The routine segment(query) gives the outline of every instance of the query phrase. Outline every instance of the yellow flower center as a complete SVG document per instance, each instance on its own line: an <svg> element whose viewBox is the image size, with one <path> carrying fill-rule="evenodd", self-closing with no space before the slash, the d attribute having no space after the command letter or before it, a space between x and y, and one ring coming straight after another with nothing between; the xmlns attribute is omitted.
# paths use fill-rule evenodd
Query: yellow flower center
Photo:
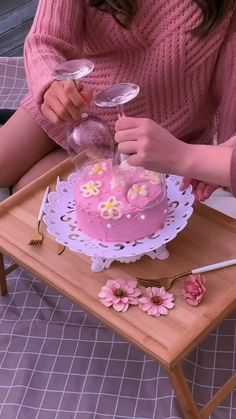
<svg viewBox="0 0 236 419"><path fill-rule="evenodd" d="M134 189L135 193L139 195L141 192L141 188L139 187L135 187Z"/></svg>
<svg viewBox="0 0 236 419"><path fill-rule="evenodd" d="M113 209L115 205L113 203L109 203L106 205L106 209L109 210Z"/></svg>
<svg viewBox="0 0 236 419"><path fill-rule="evenodd" d="M96 186L92 184L91 184L87 186L87 190L90 192L92 192L96 190Z"/></svg>
<svg viewBox="0 0 236 419"><path fill-rule="evenodd" d="M95 169L95 173L98 174L102 172L103 172L103 170L101 166L96 166Z"/></svg>

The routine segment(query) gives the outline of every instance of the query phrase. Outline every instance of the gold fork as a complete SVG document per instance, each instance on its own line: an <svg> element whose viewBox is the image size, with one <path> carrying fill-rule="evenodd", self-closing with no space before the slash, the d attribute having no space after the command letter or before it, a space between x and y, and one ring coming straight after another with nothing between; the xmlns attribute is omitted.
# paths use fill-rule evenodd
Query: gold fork
<svg viewBox="0 0 236 419"><path fill-rule="evenodd" d="M228 260L213 264L205 266L199 268L184 272L178 274L170 278L164 277L156 279L146 279L138 277L137 278L139 284L145 287L164 287L166 290L170 289L174 281L182 277L187 276L193 274L197 274L204 273L215 270L234 265L236 264L236 259L232 259Z"/></svg>
<svg viewBox="0 0 236 419"><path fill-rule="evenodd" d="M64 251L66 248L66 246L60 243L57 243L57 255L61 255ZM57 187L60 181L60 177L58 175L57 178L56 187Z"/></svg>
<svg viewBox="0 0 236 419"><path fill-rule="evenodd" d="M47 187L44 194L40 208L38 215L37 221L37 225L35 233L33 237L29 242L28 245L39 245L42 243L43 239L43 235L40 231L40 227L44 211L44 206L47 200L48 194L51 188Z"/></svg>
<svg viewBox="0 0 236 419"><path fill-rule="evenodd" d="M58 243L57 246L57 255L61 255L64 251L66 248L66 246L60 243Z"/></svg>

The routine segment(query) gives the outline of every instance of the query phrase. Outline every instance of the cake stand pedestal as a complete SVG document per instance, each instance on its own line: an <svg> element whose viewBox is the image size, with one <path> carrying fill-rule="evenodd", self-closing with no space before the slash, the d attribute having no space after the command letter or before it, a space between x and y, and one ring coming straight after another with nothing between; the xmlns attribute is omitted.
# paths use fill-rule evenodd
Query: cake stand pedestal
<svg viewBox="0 0 236 419"><path fill-rule="evenodd" d="M105 258L93 256L91 258L91 270L94 272L100 272L107 268L109 268L114 261L118 261L122 263L127 263L134 262L140 259L144 256L148 256L153 260L157 259L162 260L166 259L169 257L169 253L165 245L162 245L161 247L155 250L145 253L131 257L125 257L118 259L109 258Z"/></svg>

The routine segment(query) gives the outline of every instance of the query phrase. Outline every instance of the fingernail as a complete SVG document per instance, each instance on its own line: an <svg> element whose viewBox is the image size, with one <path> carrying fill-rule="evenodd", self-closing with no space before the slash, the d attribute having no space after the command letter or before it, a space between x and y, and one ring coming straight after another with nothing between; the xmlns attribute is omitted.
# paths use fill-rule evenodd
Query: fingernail
<svg viewBox="0 0 236 419"><path fill-rule="evenodd" d="M203 196L198 194L195 195L197 202L202 202L203 200Z"/></svg>

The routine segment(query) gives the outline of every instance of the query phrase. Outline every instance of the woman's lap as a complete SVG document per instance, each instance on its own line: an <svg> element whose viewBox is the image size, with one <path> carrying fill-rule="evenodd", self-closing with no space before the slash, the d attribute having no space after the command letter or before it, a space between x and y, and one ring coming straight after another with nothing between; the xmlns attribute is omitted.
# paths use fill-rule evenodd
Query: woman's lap
<svg viewBox="0 0 236 419"><path fill-rule="evenodd" d="M37 178L47 171L61 162L66 158L68 157L67 152L63 149L58 147L58 148L48 154L40 160L29 170L16 182L12 189L14 193L15 192L31 182L35 179Z"/></svg>
<svg viewBox="0 0 236 419"><path fill-rule="evenodd" d="M40 126L35 122L33 118L25 109L21 107L15 113L0 130L0 187L7 187L16 184L16 189L18 189L58 163L66 157L66 152L58 147L56 143L50 139Z"/></svg>

